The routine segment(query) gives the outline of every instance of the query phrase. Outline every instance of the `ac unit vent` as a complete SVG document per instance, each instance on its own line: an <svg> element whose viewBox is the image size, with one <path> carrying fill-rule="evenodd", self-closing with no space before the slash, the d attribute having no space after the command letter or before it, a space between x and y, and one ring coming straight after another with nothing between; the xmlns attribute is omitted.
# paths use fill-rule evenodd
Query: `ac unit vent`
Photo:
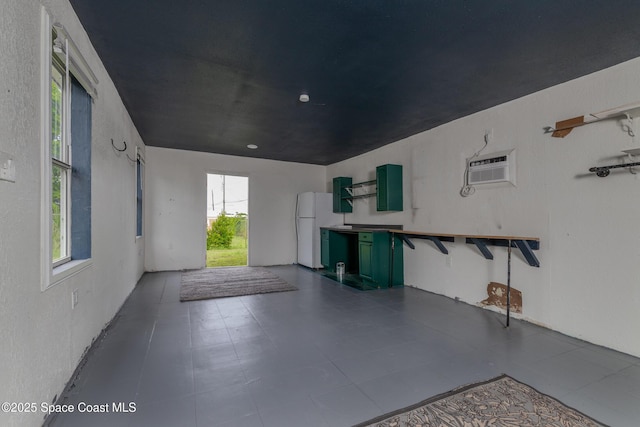
<svg viewBox="0 0 640 427"><path fill-rule="evenodd" d="M468 160L468 184L472 185L502 182L508 181L514 183L515 173L515 150L510 150L477 157Z"/></svg>

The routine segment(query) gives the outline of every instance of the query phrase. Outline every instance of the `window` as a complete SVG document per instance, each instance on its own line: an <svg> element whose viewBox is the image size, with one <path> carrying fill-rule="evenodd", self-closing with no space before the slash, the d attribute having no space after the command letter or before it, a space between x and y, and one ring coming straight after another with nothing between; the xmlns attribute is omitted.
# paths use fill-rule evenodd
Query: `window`
<svg viewBox="0 0 640 427"><path fill-rule="evenodd" d="M92 100L88 93L73 75L71 81L71 107L70 132L72 141L71 154L73 165L70 182L71 214L71 225L70 229L71 239L71 259L87 259L91 257L91 125Z"/></svg>
<svg viewBox="0 0 640 427"><path fill-rule="evenodd" d="M137 148L136 163L136 218L137 216L136 225L136 237L143 237L143 189L144 167L144 160L140 152L139 148Z"/></svg>
<svg viewBox="0 0 640 427"><path fill-rule="evenodd" d="M61 64L58 58L54 54L51 66L51 91L50 102L51 130L50 149L52 165L51 171L52 217L52 228L51 232L52 242L52 249L51 254L54 267L70 259L69 242L69 205L70 181L69 177L71 169L66 120L68 115L66 111L69 103L67 87L68 85L66 69L65 65Z"/></svg>
<svg viewBox="0 0 640 427"><path fill-rule="evenodd" d="M51 18L43 7L42 12L42 133L43 137L42 190L42 265L43 289L72 273L74 268L91 257L91 117L92 97L98 96L95 87L97 80L62 26L57 24L51 25Z"/></svg>

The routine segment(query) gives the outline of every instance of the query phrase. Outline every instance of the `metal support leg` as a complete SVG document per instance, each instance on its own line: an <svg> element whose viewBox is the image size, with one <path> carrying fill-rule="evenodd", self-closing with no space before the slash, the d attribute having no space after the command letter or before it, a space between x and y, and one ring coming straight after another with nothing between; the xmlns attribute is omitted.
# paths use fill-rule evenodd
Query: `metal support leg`
<svg viewBox="0 0 640 427"><path fill-rule="evenodd" d="M395 248L395 234L393 233L389 233L389 234L391 238L391 263L389 271L389 275L390 274L388 287L390 288L393 287L394 268Z"/></svg>
<svg viewBox="0 0 640 427"><path fill-rule="evenodd" d="M506 326L508 329L510 322L510 292L511 286L510 282L511 278L511 240L509 240L508 245L508 259L507 282L507 313Z"/></svg>

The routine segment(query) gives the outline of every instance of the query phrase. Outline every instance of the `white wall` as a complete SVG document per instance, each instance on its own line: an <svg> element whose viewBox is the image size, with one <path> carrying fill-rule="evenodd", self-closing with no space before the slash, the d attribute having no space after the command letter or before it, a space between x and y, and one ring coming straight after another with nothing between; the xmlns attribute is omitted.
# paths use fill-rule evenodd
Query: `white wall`
<svg viewBox="0 0 640 427"><path fill-rule="evenodd" d="M155 148L147 149L146 206L146 258L143 249L145 240L135 240L135 169L123 155L116 155L109 142L126 140L130 147L143 144L111 81L67 0L3 0L0 12L0 150L14 157L17 182L0 181L0 387L2 401L49 402L62 390L86 348L116 312L143 272L143 260L149 270L195 269L204 266L206 173L249 175L250 259L252 266L295 263L294 203L298 192L328 190L328 178L344 174L358 180L370 179L377 164L400 163L405 166L405 212L378 214L370 201L359 201L348 222L403 223L407 229L461 233L533 235L541 238L540 269L530 267L517 255L513 263L513 285L524 293L524 317L571 335L640 356L640 294L639 203L640 180L625 172L605 178L575 178L592 166L640 143L621 132L618 122L610 121L577 129L564 139L554 139L542 133L542 127L563 119L640 100L640 60L634 60L439 127L353 159L325 167ZM98 77L99 96L93 105L92 186L92 264L86 269L43 292L40 287L40 246L42 230L40 219L40 4L46 5L54 20L64 25ZM495 261L484 260L472 246L458 242L450 246L452 265L428 243L416 241L417 251L404 250L406 283L473 303L483 300L488 281L506 282L506 251L495 248ZM464 159L482 146L483 131L493 127L495 137L487 152L516 147L518 154L518 186L480 189L468 199L459 197ZM0 413L0 425L14 426L41 425L43 414L15 415ZM414 193L419 209L411 209L412 177L425 177ZM79 305L72 311L70 297L73 289L79 290Z"/></svg>
<svg viewBox="0 0 640 427"><path fill-rule="evenodd" d="M249 180L249 264L254 266L288 264L296 262L295 207L297 193L308 191L324 191L327 185L325 172L326 168L321 166L160 148L147 147L146 228L150 230L147 240L145 266L147 271L192 269L205 267L206 253L206 227L207 173L247 176Z"/></svg>
<svg viewBox="0 0 640 427"><path fill-rule="evenodd" d="M135 240L135 167L111 148L110 138L145 148L110 79L67 0L28 1L18 0L3 0L0 13L0 58L0 151L10 154L15 162L16 182L0 181L0 317L0 400L12 402L49 402L62 391L87 347L117 311L143 272L144 240ZM53 21L63 24L99 79L99 98L93 103L92 147L92 262L88 268L45 291L41 291L40 250L42 228L40 218L41 143L40 126L40 4L46 5ZM43 417L41 413L18 415L0 414L0 426L41 426ZM71 309L71 291L78 289L78 307Z"/></svg>
<svg viewBox="0 0 640 427"><path fill-rule="evenodd" d="M618 121L612 120L576 129L564 139L553 138L543 132L543 127L568 118L640 101L640 58L469 116L389 145L375 151L328 167L327 176L352 176L357 181L372 179L377 164L398 163L404 166L404 211L399 213L376 213L373 199L357 202L353 213L346 216L346 222L401 224L408 230L465 234L534 236L541 238L541 249L535 252L541 263L541 268L530 267L515 250L512 264L512 285L523 292L523 317L570 335L640 357L640 335L637 330L640 320L640 179L627 172L613 173L608 178L582 177L592 165L618 163L620 150L640 147L640 141L623 132ZM486 297L486 286L490 281L507 282L506 252L505 248L493 248L494 261L485 260L474 246L460 241L446 245L450 250L450 263L430 242L415 240L416 251L404 247L406 284L476 304ZM476 193L466 199L458 194L463 182L464 160L482 147L485 129L493 129L494 139L482 154L512 148L517 150L517 188L505 183L477 188ZM640 135L640 126L636 126L636 134Z"/></svg>

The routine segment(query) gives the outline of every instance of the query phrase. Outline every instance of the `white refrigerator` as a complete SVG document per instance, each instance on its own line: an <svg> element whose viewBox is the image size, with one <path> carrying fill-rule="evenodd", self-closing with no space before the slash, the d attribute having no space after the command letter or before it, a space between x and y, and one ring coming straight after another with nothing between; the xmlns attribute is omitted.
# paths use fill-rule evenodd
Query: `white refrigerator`
<svg viewBox="0 0 640 427"><path fill-rule="evenodd" d="M339 225L343 225L343 214L339 214L333 213L333 197L331 193L306 192L298 194L296 206L297 259L298 264L313 268L321 268L321 250L320 227L325 227Z"/></svg>

